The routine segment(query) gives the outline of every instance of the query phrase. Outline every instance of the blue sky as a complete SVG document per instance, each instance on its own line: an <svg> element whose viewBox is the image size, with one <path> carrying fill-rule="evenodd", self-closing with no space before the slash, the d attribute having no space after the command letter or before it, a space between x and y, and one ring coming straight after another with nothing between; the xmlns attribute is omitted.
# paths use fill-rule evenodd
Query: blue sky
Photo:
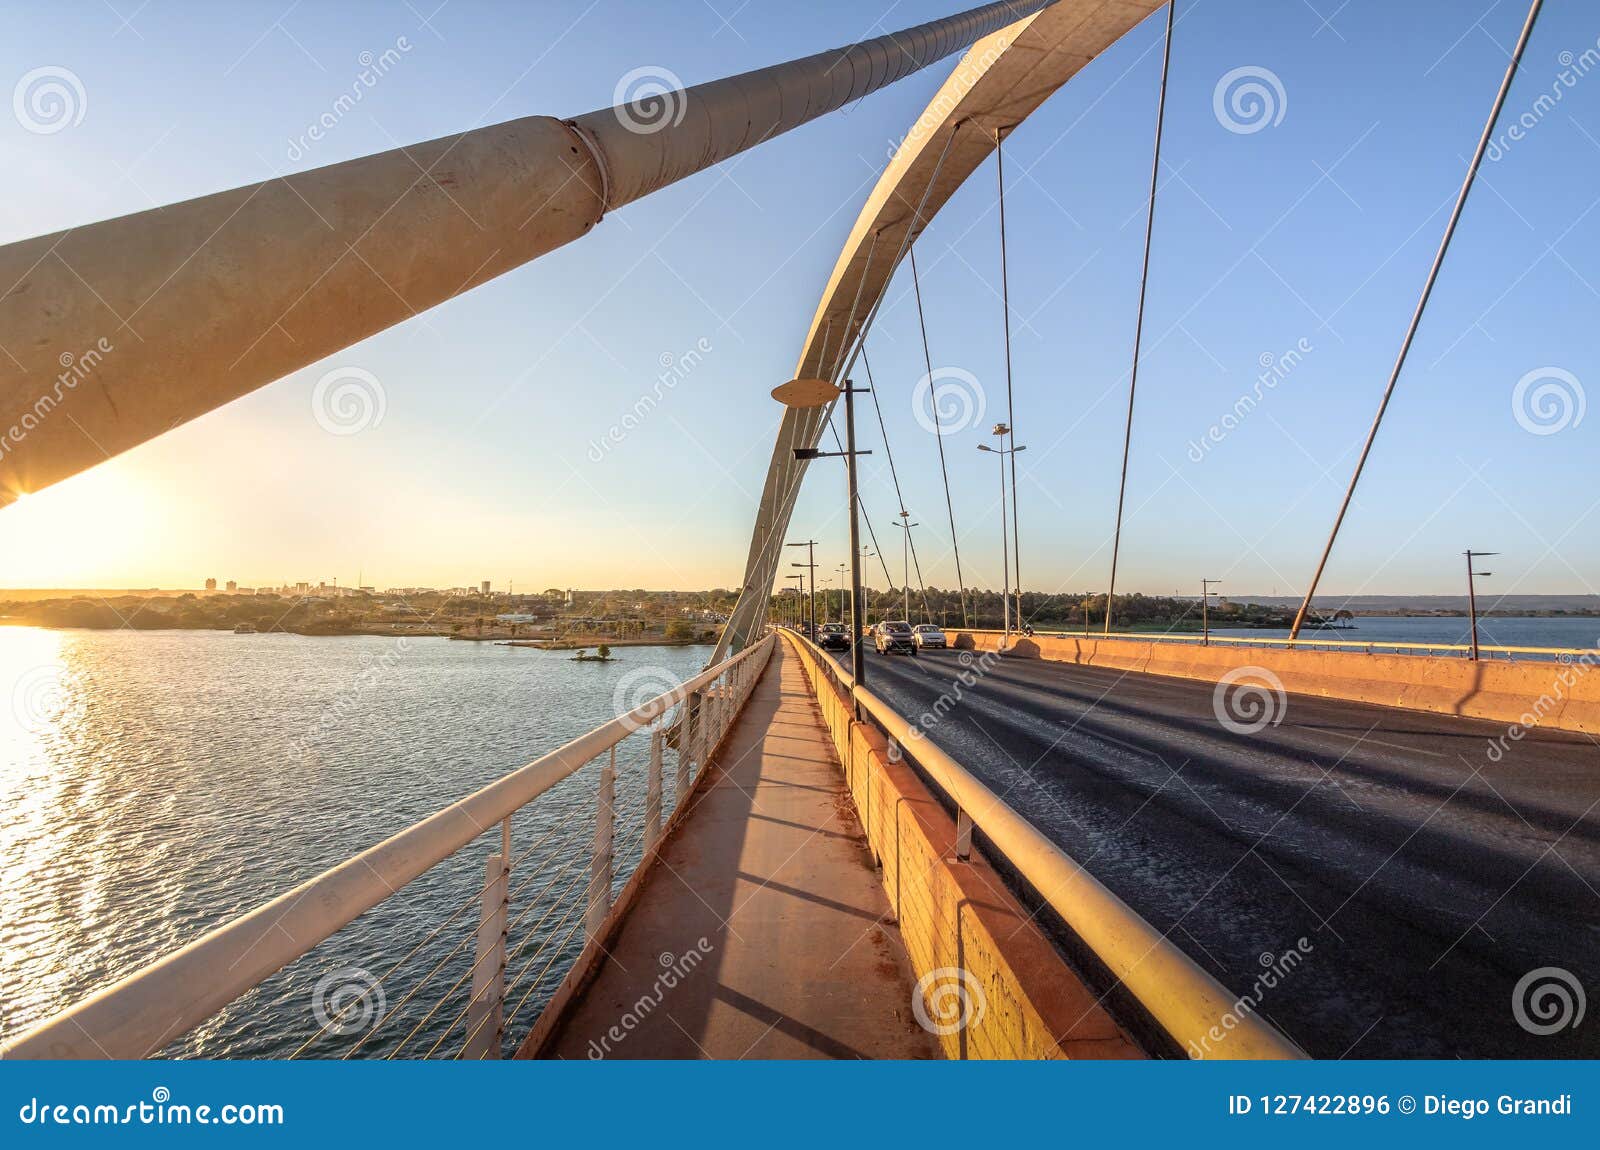
<svg viewBox="0 0 1600 1150"><path fill-rule="evenodd" d="M378 583L695 587L737 585L778 413L767 392L787 377L840 246L887 154L951 68L953 60L613 215L591 236L0 514L1 584L190 587L209 574L250 584L325 578ZM1178 7L1119 589L1192 593L1203 574L1233 593L1299 593L1310 576L1524 15L1523 2L1189 0ZM18 239L514 117L608 107L623 75L650 66L696 83L950 13L956 3L661 3L165 4L10 4L0 15L0 77L10 86L41 65L68 68L83 86L82 121L47 135L0 116L0 240ZM1534 125L1483 170L1324 582L1329 593L1458 593L1464 547L1495 550L1498 591L1588 593L1600 582L1594 467L1600 414L1516 418L1513 400L1549 386L1575 404L1600 381L1593 321L1600 284L1600 74L1584 73L1543 113L1533 102L1598 43L1600 12L1575 0L1549 0L1506 108ZM1007 164L1024 583L1037 591L1103 588L1109 563L1160 60L1159 14L1086 69L1010 137ZM992 422L1005 406L993 165L966 185L918 244L933 363L976 378ZM912 393L924 370L908 273L901 272L867 345L929 583L955 583L935 443L914 417ZM994 460L977 452L983 426L944 439L968 583L999 584ZM332 367L371 371L386 397L382 421L357 435L329 436L312 416L313 385ZM1282 87L1273 121L1251 133L1228 130L1213 106L1219 80L1239 67L1271 72ZM819 564L845 557L840 476L828 465L812 469L791 534L820 539ZM644 424L603 454L590 448L654 383L661 361L702 345L711 349ZM374 57L405 40L398 62L321 141L295 144ZM894 498L878 442L862 493L898 578ZM1236 426L1197 449L1263 369L1294 348L1296 363Z"/></svg>

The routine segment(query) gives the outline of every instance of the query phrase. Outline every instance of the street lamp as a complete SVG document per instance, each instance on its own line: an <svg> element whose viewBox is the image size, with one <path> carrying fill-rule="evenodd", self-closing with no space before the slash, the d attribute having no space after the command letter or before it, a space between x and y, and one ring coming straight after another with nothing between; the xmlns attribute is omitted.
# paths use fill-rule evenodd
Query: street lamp
<svg viewBox="0 0 1600 1150"><path fill-rule="evenodd" d="M1222 580L1202 578L1202 605L1203 645L1209 645L1209 634L1208 611L1210 588L1214 585L1219 584Z"/></svg>
<svg viewBox="0 0 1600 1150"><path fill-rule="evenodd" d="M908 558L910 529L921 524L909 520L909 511L902 509L899 518L894 525L903 529L903 577L902 581L903 597L903 614L908 623L911 617L909 606L909 562Z"/></svg>
<svg viewBox="0 0 1600 1150"><path fill-rule="evenodd" d="M1009 554L1006 509L1006 458L1027 449L1024 445L1008 448L978 444L978 450L995 454L999 459L1000 468L999 472L1001 497L1000 506L1001 511L1003 591L1002 603L1003 631L999 650L1004 651L1007 647L1011 627L1010 620L1010 559ZM996 423L992 432L1003 445L1011 430L1005 423Z"/></svg>
<svg viewBox="0 0 1600 1150"><path fill-rule="evenodd" d="M1493 572L1476 572L1473 568L1475 559L1492 556L1499 554L1494 552L1475 552L1469 549L1464 553L1466 557L1469 592L1469 612L1471 640L1470 658L1475 661L1479 658L1479 641L1475 600L1475 577L1489 577Z"/></svg>
<svg viewBox="0 0 1600 1150"><path fill-rule="evenodd" d="M795 563L791 566L808 568L810 576L810 618L811 632L814 639L816 622L815 599L815 566L814 555L815 539L801 542L787 543L788 547L799 547L803 546L808 548L808 563Z"/></svg>
<svg viewBox="0 0 1600 1150"><path fill-rule="evenodd" d="M872 452L856 450L853 395L868 389L856 389L848 378L840 388L826 380L797 379L781 385L772 392L773 397L788 407L806 409L826 407L842 395L846 414L846 446L843 452L822 452L814 448L794 448L796 461L807 461L825 457L843 456L846 467L852 598L852 700L854 717L859 721L861 714L856 688L865 685L864 651L860 638L860 604L861 594L857 472L856 457Z"/></svg>
<svg viewBox="0 0 1600 1150"><path fill-rule="evenodd" d="M804 630L804 575L787 575L786 580L797 580L796 599L796 630Z"/></svg>

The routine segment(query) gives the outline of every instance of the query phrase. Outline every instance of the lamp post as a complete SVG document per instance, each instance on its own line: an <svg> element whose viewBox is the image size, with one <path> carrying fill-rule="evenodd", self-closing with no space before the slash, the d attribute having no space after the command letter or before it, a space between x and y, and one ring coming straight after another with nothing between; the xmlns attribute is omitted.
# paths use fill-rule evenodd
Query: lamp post
<svg viewBox="0 0 1600 1150"><path fill-rule="evenodd" d="M854 717L859 721L861 714L855 688L865 685L864 649L860 639L861 603L860 547L856 460L859 455L871 454L870 450L858 452L856 445L853 395L866 389L855 389L848 378L840 388L826 380L795 379L773 390L773 397L791 408L823 408L843 396L846 416L846 446L844 452L823 452L813 448L794 448L794 456L797 461L807 461L825 457L843 456L846 466L849 536L851 558L852 700Z"/></svg>
<svg viewBox="0 0 1600 1150"><path fill-rule="evenodd" d="M795 609L796 613L796 630L804 630L804 575L795 574L786 577L786 580L797 580Z"/></svg>
<svg viewBox="0 0 1600 1150"><path fill-rule="evenodd" d="M909 520L909 511L902 509L899 514L900 518L894 524L903 529L903 577L902 581L903 599L903 614L908 624L910 620L909 599L909 561L908 557L910 529L921 524Z"/></svg>
<svg viewBox="0 0 1600 1150"><path fill-rule="evenodd" d="M1470 659L1476 661L1479 657L1479 640L1475 599L1475 577L1490 577L1493 572L1477 572L1473 569L1475 559L1497 555L1493 552L1475 552L1469 549L1464 553L1466 557L1469 593L1470 645Z"/></svg>
<svg viewBox="0 0 1600 1150"><path fill-rule="evenodd" d="M1210 590L1212 586L1220 583L1219 579L1208 579L1202 578L1202 621L1203 635L1202 639L1203 645L1209 645L1209 633L1208 610Z"/></svg>
<svg viewBox="0 0 1600 1150"><path fill-rule="evenodd" d="M866 628L872 626L871 613L871 601L863 599L863 604L861 621ZM878 553L869 546L862 546L859 551L860 558L864 560L878 557ZM864 596L868 590L863 586L862 591ZM871 452L862 452L866 454Z"/></svg>
<svg viewBox="0 0 1600 1150"><path fill-rule="evenodd" d="M986 444L978 444L978 450L995 454L999 457L1000 499L1001 515L1003 589L1002 600L1002 639L998 649L1002 651L1007 649L1011 627L1010 596L1010 564L1006 510L1006 457L1026 450L1026 446L1006 447L991 447ZM1003 423L996 423L992 432L1002 445L1010 432L1010 427Z"/></svg>
<svg viewBox="0 0 1600 1150"><path fill-rule="evenodd" d="M785 544L790 547L806 547L808 551L808 562L791 564L797 567L804 567L809 569L810 593L809 603L811 636L815 638L816 616L816 611L815 594L816 596L814 549L816 543L815 539L805 541Z"/></svg>

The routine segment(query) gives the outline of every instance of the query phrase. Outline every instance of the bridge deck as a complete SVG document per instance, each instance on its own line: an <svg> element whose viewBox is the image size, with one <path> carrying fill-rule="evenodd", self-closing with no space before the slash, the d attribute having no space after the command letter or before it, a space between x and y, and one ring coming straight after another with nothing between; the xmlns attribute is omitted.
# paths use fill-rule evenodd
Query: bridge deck
<svg viewBox="0 0 1600 1150"><path fill-rule="evenodd" d="M663 850L595 978L571 1006L544 1052L555 1058L937 1058L935 1042L912 1018L912 971L801 667L781 645L693 799L694 806Z"/></svg>

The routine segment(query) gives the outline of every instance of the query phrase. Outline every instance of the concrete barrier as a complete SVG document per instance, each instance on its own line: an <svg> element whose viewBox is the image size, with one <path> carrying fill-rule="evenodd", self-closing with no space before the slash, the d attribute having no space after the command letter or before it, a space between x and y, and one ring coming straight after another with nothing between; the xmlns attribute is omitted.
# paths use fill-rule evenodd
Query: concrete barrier
<svg viewBox="0 0 1600 1150"><path fill-rule="evenodd" d="M1139 1058L1145 1055L1109 1015L978 851L956 859L956 823L907 764L892 757L886 740L876 728L853 720L849 700L819 668L806 648L785 636L807 671L897 919L900 933L919 979L919 1021L934 1032L947 1057L979 1059Z"/></svg>
<svg viewBox="0 0 1600 1150"><path fill-rule="evenodd" d="M1025 657L1213 682L1246 667L1270 671L1286 692L1497 721L1523 728L1542 727L1600 735L1600 673L1600 653L1575 656L1571 662L1525 662L1376 654L1353 651L1260 648L1129 638L1031 636L1014 639L1008 657ZM993 650L1001 637L996 631L951 631L951 643L959 649Z"/></svg>

